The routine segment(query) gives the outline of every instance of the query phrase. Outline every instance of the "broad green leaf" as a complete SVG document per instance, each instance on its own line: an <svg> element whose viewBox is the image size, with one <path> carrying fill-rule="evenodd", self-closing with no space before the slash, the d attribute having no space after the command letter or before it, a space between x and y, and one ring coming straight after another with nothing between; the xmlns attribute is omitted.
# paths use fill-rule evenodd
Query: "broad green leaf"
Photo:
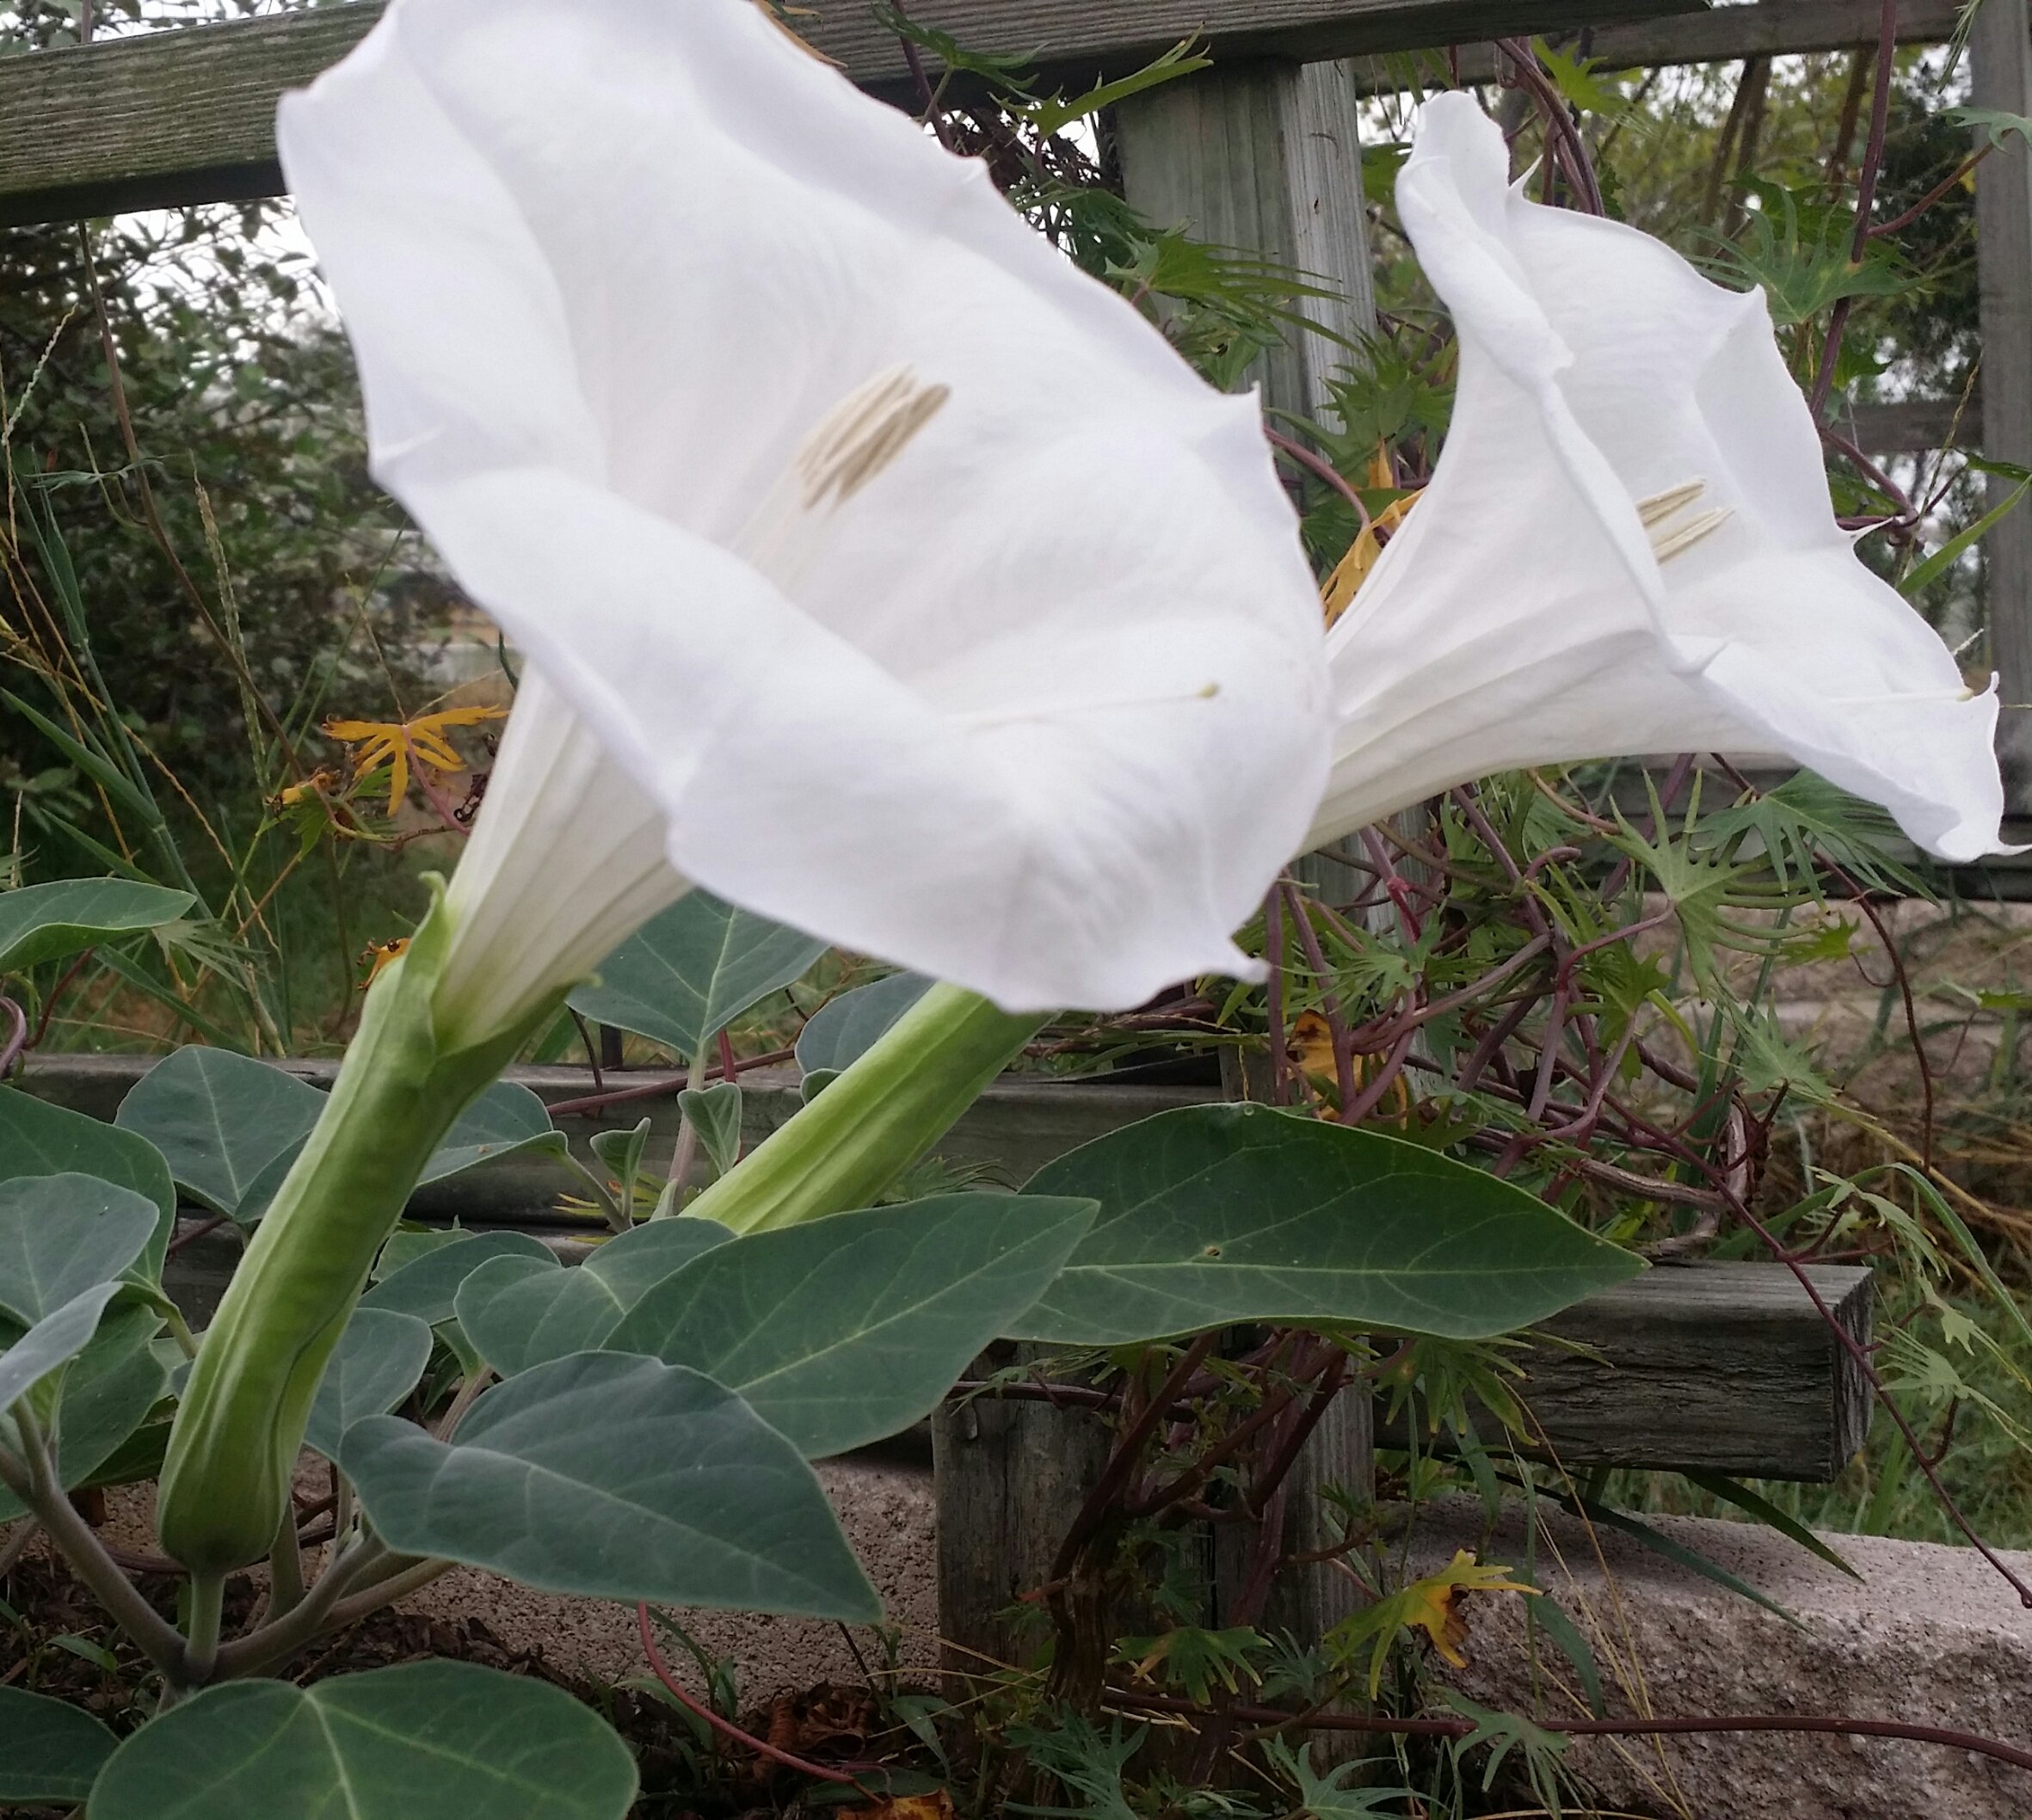
<svg viewBox="0 0 2032 1820"><path fill-rule="evenodd" d="M88 948L175 921L197 903L191 893L119 879L82 879L59 882L0 892L0 975L21 972L46 962L66 958Z"/></svg>
<svg viewBox="0 0 2032 1820"><path fill-rule="evenodd" d="M828 944L739 910L702 891L693 891L656 918L600 964L598 983L578 989L569 1003L586 1018L643 1035L689 1060L742 1011L799 978L825 950Z"/></svg>
<svg viewBox="0 0 2032 1820"><path fill-rule="evenodd" d="M616 1205L631 1214L635 1205L636 1185L641 1171L641 1163L652 1122L645 1116L629 1130L607 1130L594 1134L590 1141L596 1158L614 1178Z"/></svg>
<svg viewBox="0 0 2032 1820"><path fill-rule="evenodd" d="M897 1432L933 1409L978 1352L1022 1318L1058 1274L1093 1220L1093 1202L975 1191L839 1215L739 1239L707 1253L647 1293L607 1340L610 1349L687 1366L738 1392L763 1418L813 1458L836 1454Z"/></svg>
<svg viewBox="0 0 2032 1820"><path fill-rule="evenodd" d="M148 1725L118 1748L90 1792L90 1820L625 1820L638 1786L633 1758L621 1739L592 1709L550 1683L465 1663L432 1660L328 1679L306 1688L270 1680L231 1682L210 1688Z"/></svg>
<svg viewBox="0 0 2032 1820"><path fill-rule="evenodd" d="M140 1256L158 1223L159 1211L152 1201L130 1189L88 1175L69 1172L0 1182L0 1311L30 1326L91 1286L117 1278Z"/></svg>
<svg viewBox="0 0 2032 1820"><path fill-rule="evenodd" d="M373 1285L362 1298L360 1307L383 1308L412 1316L434 1327L453 1318L455 1296L466 1276L492 1257L519 1256L555 1263L552 1254L539 1240L514 1231L492 1231L464 1234L454 1243L433 1248Z"/></svg>
<svg viewBox="0 0 2032 1820"><path fill-rule="evenodd" d="M142 1427L168 1393L170 1379L151 1343L163 1324L151 1307L122 1307L102 1319L95 1335L65 1374L52 1425L57 1447L58 1475L65 1490L90 1485ZM8 1491L0 1487L0 1522L21 1516L26 1508Z"/></svg>
<svg viewBox="0 0 2032 1820"><path fill-rule="evenodd" d="M329 1460L336 1460L343 1434L356 1421L390 1411L415 1389L429 1362L433 1343L431 1327L419 1318L382 1307L356 1307L321 1380L306 1428L305 1444Z"/></svg>
<svg viewBox="0 0 2032 1820"><path fill-rule="evenodd" d="M859 1057L929 989L933 982L925 975L901 972L840 995L820 1008L804 1026L795 1047L798 1067L807 1074L841 1072Z"/></svg>
<svg viewBox="0 0 2032 1820"><path fill-rule="evenodd" d="M1025 1192L1097 1199L1101 1214L1056 1282L1007 1337L1077 1345L1113 1345L1248 1321L1346 1325L1457 1338L1482 1338L1524 1327L1641 1271L1641 1259L1589 1233L1520 1188L1401 1139L1248 1104L1197 1106L1159 1115L1084 1146L1039 1171Z"/></svg>
<svg viewBox="0 0 2032 1820"><path fill-rule="evenodd" d="M69 1363L89 1343L106 1305L120 1289L117 1283L98 1283L33 1325L0 1356L0 1411L8 1409L46 1377Z"/></svg>
<svg viewBox="0 0 2032 1820"><path fill-rule="evenodd" d="M445 1179L479 1165L522 1152L562 1152L566 1140L554 1128L542 1100L526 1087L508 1081L496 1081L461 1116L432 1158L419 1179L419 1186Z"/></svg>
<svg viewBox="0 0 2032 1820"><path fill-rule="evenodd" d="M64 1701L9 1686L0 1686L0 1805L81 1804L90 1795L95 1779L118 1742L101 1720Z"/></svg>
<svg viewBox="0 0 2032 1820"><path fill-rule="evenodd" d="M325 1104L325 1094L281 1068L228 1050L194 1044L159 1061L127 1094L116 1114L116 1125L148 1140L163 1153L179 1187L209 1208L247 1225L265 1206L280 1177L259 1197L250 1192L272 1165L286 1166L312 1128Z"/></svg>
<svg viewBox="0 0 2032 1820"><path fill-rule="evenodd" d="M176 1193L167 1163L151 1143L136 1134L15 1090L0 1087L0 1182L72 1172L96 1177L146 1196L156 1207L159 1219L137 1267L151 1281L159 1282L163 1257L175 1222Z"/></svg>
<svg viewBox="0 0 2032 1820"><path fill-rule="evenodd" d="M650 1288L708 1250L732 1238L728 1229L704 1219L670 1219L644 1224L602 1245L577 1269L545 1268L521 1256L496 1257L466 1276L458 1292L454 1307L461 1330L492 1368L504 1378L572 1352L600 1349L615 1326Z"/></svg>
<svg viewBox="0 0 2032 1820"><path fill-rule="evenodd" d="M695 1372L618 1353L577 1353L534 1368L482 1395L449 1445L393 1417L368 1417L348 1430L341 1460L379 1534L395 1550L483 1566L544 1590L629 1602L735 1608L868 1623L880 1619L881 1603L853 1556L813 1473L797 1451L733 1393Z"/></svg>
<svg viewBox="0 0 2032 1820"><path fill-rule="evenodd" d="M725 1175L739 1160L742 1133L742 1090L737 1081L723 1080L699 1090L684 1090L678 1097L681 1114L696 1130L699 1142L717 1174Z"/></svg>
<svg viewBox="0 0 2032 1820"><path fill-rule="evenodd" d="M416 1260L446 1245L464 1241L473 1235L472 1229L457 1226L447 1227L416 1227L397 1230L385 1241L373 1267L372 1281L380 1282Z"/></svg>

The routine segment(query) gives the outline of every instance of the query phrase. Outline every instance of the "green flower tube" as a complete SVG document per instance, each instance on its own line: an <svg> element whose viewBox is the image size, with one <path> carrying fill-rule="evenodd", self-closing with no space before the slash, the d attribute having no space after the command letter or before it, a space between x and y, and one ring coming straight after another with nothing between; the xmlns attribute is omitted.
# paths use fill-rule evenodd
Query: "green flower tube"
<svg viewBox="0 0 2032 1820"><path fill-rule="evenodd" d="M433 1153L461 1112L496 1078L535 1023L555 1011L554 1003L498 1034L452 1052L440 1047L431 1004L450 943L451 920L439 896L406 952L375 981L329 1102L255 1235L205 1336L175 1419L157 1501L157 1532L165 1552L199 1575L218 1574L266 1557L275 1541L311 1408L327 1363L362 1293L370 1268Z"/></svg>
<svg viewBox="0 0 2032 1820"><path fill-rule="evenodd" d="M867 1207L940 1138L1048 1020L1037 1014L1008 1014L975 993L942 983L928 990L881 1038L760 1146L685 1209L687 1215L714 1219L740 1233L785 1227L836 1212Z"/></svg>

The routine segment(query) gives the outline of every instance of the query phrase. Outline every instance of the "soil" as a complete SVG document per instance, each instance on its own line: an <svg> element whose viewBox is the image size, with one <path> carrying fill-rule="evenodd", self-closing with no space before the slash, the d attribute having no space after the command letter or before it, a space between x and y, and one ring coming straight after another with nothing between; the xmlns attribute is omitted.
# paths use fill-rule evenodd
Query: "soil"
<svg viewBox="0 0 2032 1820"><path fill-rule="evenodd" d="M428 1615L385 1609L298 1658L287 1676L299 1684L429 1658L457 1660L551 1683L600 1712L637 1756L643 1792L632 1820L759 1820L809 1803L866 1814L864 1791L925 1789L936 1767L912 1732L884 1715L884 1702L870 1688L824 1684L741 1717L741 1730L822 1768L847 1768L858 1783L818 1783L705 1727L674 1705L654 1683L600 1685L552 1669L539 1651L512 1649L476 1616L454 1625ZM64 1700L92 1712L123 1737L146 1721L154 1697L149 1667L64 1564L32 1552L0 1583L0 1682ZM179 1580L170 1575L142 1573L136 1582L157 1610L173 1620ZM257 1592L245 1579L229 1583L225 1616L228 1635L251 1615ZM25 1820L76 1820L69 1811L6 1808ZM921 1804L896 1801L894 1809L907 1814Z"/></svg>

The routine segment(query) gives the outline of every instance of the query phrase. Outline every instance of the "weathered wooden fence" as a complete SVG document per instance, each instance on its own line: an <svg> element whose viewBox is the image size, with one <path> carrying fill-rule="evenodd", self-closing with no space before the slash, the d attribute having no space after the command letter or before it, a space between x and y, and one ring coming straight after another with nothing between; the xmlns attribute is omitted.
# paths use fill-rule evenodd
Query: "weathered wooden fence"
<svg viewBox="0 0 2032 1820"><path fill-rule="evenodd" d="M1351 339L1370 321L1370 261L1362 199L1358 97L1397 81L1384 54L1454 45L1464 77L1496 75L1495 38L1586 29L1586 50L1612 66L1648 66L1864 46L1878 39L1880 0L1769 0L1709 10L1695 0L915 0L912 15L980 49L1033 56L1038 68L1074 83L1135 67L1194 32L1207 40L1215 67L1124 103L1116 126L1129 196L1152 218L1305 268L1338 294L1315 319ZM1809 1479L1831 1478L1861 1442L1868 1415L1861 1380L1800 1287L1781 1266L1665 1270L1561 1319L1560 1331L1599 1353L1542 1353L1534 1363L1533 1403L1562 1458L1573 1464L1645 1463ZM341 58L370 28L379 8L365 3L17 57L0 64L0 227L144 207L243 200L280 193L271 124L276 97ZM949 1626L964 1640L981 1639L1078 1483L1038 1469L1064 1434L1044 1435L1036 1405L975 1405L944 1425ZM1982 167L1980 190L1985 362L1979 415L1938 401L1857 410L1853 426L1866 448L1885 451L1935 446L1951 427L1994 455L2032 466L2032 148L2016 140ZM993 1091L954 1136L960 1153L1006 1159L1019 1173L1086 1135L1153 1109L1112 1089ZM1991 628L2008 701L2032 700L2032 515L2019 514L1989 556ZM908 75L897 46L859 0L828 0L804 26L816 46L875 94L907 101ZM2025 0L1982 0L1973 48L1980 104L2032 114L2032 46ZM1342 1418L1315 1438L1308 1481L1360 1482L1367 1474L1368 1409L1344 1398ZM1315 337L1267 362L1264 389L1272 406L1317 407L1334 344ZM38 1061L29 1086L109 1114L120 1065ZM1956 29L1956 0L1904 0L1900 40L1939 43ZM1830 1270L1818 1285L1858 1336L1869 1329L1868 1273ZM1280 1615L1303 1629L1332 1621L1341 1596L1325 1574ZM750 1116L767 1122L794 1102L755 1081ZM584 1091L582 1075L531 1079L553 1100ZM496 1211L513 1213L517 1192L496 1178ZM2006 754L2032 753L2014 716Z"/></svg>

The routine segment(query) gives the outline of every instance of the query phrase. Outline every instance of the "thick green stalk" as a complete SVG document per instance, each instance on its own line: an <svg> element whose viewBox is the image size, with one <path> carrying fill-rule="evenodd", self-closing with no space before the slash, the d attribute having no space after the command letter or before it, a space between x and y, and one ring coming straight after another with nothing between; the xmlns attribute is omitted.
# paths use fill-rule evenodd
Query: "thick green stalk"
<svg viewBox="0 0 2032 1820"><path fill-rule="evenodd" d="M1048 1020L1036 1014L1012 1015L971 992L944 984L934 986L871 1048L746 1159L685 1209L687 1214L713 1219L741 1233L782 1227L836 1212L871 1206L906 1169L930 1149Z"/></svg>
<svg viewBox="0 0 2032 1820"><path fill-rule="evenodd" d="M451 932L440 901L399 961L376 981L326 1108L256 1232L202 1342L173 1426L157 1504L158 1533L165 1552L198 1574L223 1572L262 1559L273 1548L288 1503L291 1479L319 1380L360 1297L375 1255L397 1222L428 1159L458 1116L512 1058L526 1025L446 1054L440 1049L430 1005Z"/></svg>

